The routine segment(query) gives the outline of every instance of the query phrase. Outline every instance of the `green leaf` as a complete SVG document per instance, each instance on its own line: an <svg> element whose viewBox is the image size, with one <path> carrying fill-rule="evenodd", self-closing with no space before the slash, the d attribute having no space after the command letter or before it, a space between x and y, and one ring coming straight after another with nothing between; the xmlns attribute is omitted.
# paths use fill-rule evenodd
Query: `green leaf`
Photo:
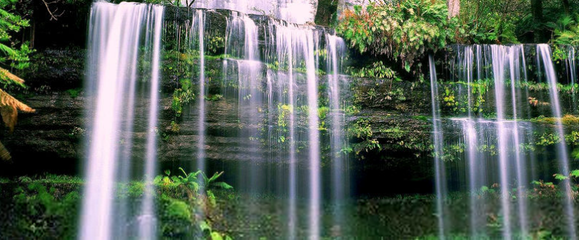
<svg viewBox="0 0 579 240"><path fill-rule="evenodd" d="M211 235L211 240L223 240L223 238L220 233L216 232L211 232L210 237Z"/></svg>
<svg viewBox="0 0 579 240"><path fill-rule="evenodd" d="M554 174L553 177L554 175L555 179L560 180L564 180L568 179L568 177L561 174Z"/></svg>
<svg viewBox="0 0 579 240"><path fill-rule="evenodd" d="M206 181L206 185L207 183L208 185L215 180L221 176L224 172L223 171L218 173L217 172L209 179Z"/></svg>
<svg viewBox="0 0 579 240"><path fill-rule="evenodd" d="M201 221L199 224L199 228L204 232L207 231L211 232L212 230L211 226L205 221Z"/></svg>
<svg viewBox="0 0 579 240"><path fill-rule="evenodd" d="M224 182L215 182L217 183L213 183L212 186L213 186L225 189L232 189L234 188L230 185Z"/></svg>
<svg viewBox="0 0 579 240"><path fill-rule="evenodd" d="M485 193L485 192L489 191L489 187L487 186L482 186L481 188L481 192Z"/></svg>

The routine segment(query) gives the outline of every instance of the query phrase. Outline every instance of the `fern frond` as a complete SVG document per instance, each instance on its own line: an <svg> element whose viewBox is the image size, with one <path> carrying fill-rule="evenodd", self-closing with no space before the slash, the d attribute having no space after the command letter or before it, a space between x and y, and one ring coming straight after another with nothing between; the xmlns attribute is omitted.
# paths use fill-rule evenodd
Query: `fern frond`
<svg viewBox="0 0 579 240"><path fill-rule="evenodd" d="M36 111L24 103L19 101L13 97L9 94L0 89L0 114L5 124L10 130L12 132L16 124L19 110L23 112L27 112L31 113Z"/></svg>
<svg viewBox="0 0 579 240"><path fill-rule="evenodd" d="M10 153L0 141L0 159L6 161L10 161L12 158Z"/></svg>
<svg viewBox="0 0 579 240"><path fill-rule="evenodd" d="M0 43L0 50L10 57L16 56L17 54L15 50L5 45Z"/></svg>
<svg viewBox="0 0 579 240"><path fill-rule="evenodd" d="M7 70L3 68L0 67L0 80L2 80L8 82L12 82L16 83L21 86L24 87L24 80L17 76L11 73Z"/></svg>

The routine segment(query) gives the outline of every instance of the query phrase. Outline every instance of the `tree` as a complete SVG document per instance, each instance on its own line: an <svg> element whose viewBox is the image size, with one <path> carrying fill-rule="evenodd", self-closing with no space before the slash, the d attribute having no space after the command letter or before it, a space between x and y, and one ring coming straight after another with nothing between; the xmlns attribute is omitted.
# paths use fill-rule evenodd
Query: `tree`
<svg viewBox="0 0 579 240"><path fill-rule="evenodd" d="M542 0L531 0L531 10L534 22L539 24L543 23L543 5ZM539 26L535 31L533 34L534 38L534 42L538 43L542 42L543 37L542 30L543 26Z"/></svg>
<svg viewBox="0 0 579 240"><path fill-rule="evenodd" d="M15 84L24 87L24 80L11 73L7 68L21 70L29 66L29 60L28 55L32 52L28 47L28 43L22 43L12 39L11 34L19 32L23 28L29 26L29 22L17 15L11 13L5 9L13 7L14 2L6 1L0 1L0 81L4 83L4 86ZM16 123L19 110L23 112L34 112L35 110L23 103L1 89L0 90L0 114L5 124L12 132ZM5 160L11 160L10 154L0 141L0 159Z"/></svg>
<svg viewBox="0 0 579 240"><path fill-rule="evenodd" d="M569 0L562 0L564 10L566 14L569 14L570 12L570 4Z"/></svg>
<svg viewBox="0 0 579 240"><path fill-rule="evenodd" d="M447 2L448 8L449 18L455 17L459 15L460 11L460 0L448 0Z"/></svg>

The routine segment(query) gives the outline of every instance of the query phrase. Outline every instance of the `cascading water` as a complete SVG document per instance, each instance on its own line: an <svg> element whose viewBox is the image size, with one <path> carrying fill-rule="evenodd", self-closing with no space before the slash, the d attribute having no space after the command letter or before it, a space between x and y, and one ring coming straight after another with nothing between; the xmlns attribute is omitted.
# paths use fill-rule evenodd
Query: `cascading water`
<svg viewBox="0 0 579 240"><path fill-rule="evenodd" d="M89 38L91 65L88 72L97 75L90 78L98 82L88 84L88 91L97 98L93 104L96 109L91 120L91 135L85 174L87 181L85 186L79 239L111 239L114 234L126 232L113 229L114 209L126 207L124 203L115 208L115 183L126 178L130 171L130 149L120 152L121 148L120 142L125 141L131 143L131 134L124 134L123 131L133 131L133 118L135 90L135 82L139 77L150 76L150 106L147 126L135 126L147 129L148 135L147 145L150 151L146 153L145 181L150 182L155 172L156 153L155 148L155 135L158 94L160 39L163 15L163 7L143 4L123 3L116 5L103 2L93 3L90 22L91 29ZM154 238L155 233L148 229L155 229L151 190L147 188L138 221L148 231L141 231L141 238ZM150 68L144 67L143 72L136 72L139 56L150 59L152 63ZM129 214L125 209L120 209L120 213ZM144 52L138 47L142 45L146 46Z"/></svg>
<svg viewBox="0 0 579 240"><path fill-rule="evenodd" d="M296 81L294 77L294 68L295 60L294 56L298 56L297 50L294 42L295 35L291 33L291 28L283 27L270 23L272 35L275 27L275 41L272 41L276 48L276 55L279 65L287 64L288 69L287 74L283 71L278 71L277 76L278 79L287 78L287 89L288 93L287 100L287 109L289 113L288 132L289 130L289 150L288 199L288 208L287 212L288 218L288 236L291 240L296 238L297 224L297 170L296 145L297 140L296 129L296 112L295 114L297 100ZM282 111L285 111L282 104Z"/></svg>
<svg viewBox="0 0 579 240"><path fill-rule="evenodd" d="M566 65L568 82L571 84L572 88L572 95L573 109L577 109L577 101L575 92L575 88L576 88L575 84L577 84L577 76L576 51L575 47L569 45L568 50L568 55L566 60L565 61Z"/></svg>
<svg viewBox="0 0 579 240"><path fill-rule="evenodd" d="M206 156L205 149L206 127L206 113L205 100L206 96L205 65L205 45L204 41L205 29L205 14L203 10L196 10L192 17L191 23L189 45L190 49L194 49L196 43L199 50L199 62L198 66L191 66L199 69L199 76L198 74L199 81L198 88L199 86L198 105L198 112L197 125L198 137L196 159L196 170L206 171Z"/></svg>
<svg viewBox="0 0 579 240"><path fill-rule="evenodd" d="M321 203L320 201L321 197L320 158L320 154L319 150L320 144L318 125L319 127L318 104L318 84L315 71L314 52L314 41L313 32L306 32L306 45L304 49L305 51L305 62L307 73L307 91L308 103L309 143L310 193L310 200L309 204L310 210L309 215L309 235L310 239L318 239L320 235L320 225L319 220Z"/></svg>
<svg viewBox="0 0 579 240"><path fill-rule="evenodd" d="M450 58L450 75L454 85L446 88L444 93L439 93L436 88L436 81L432 82L434 141L437 199L437 210L439 225L439 238L447 238L459 223L450 221L456 217L448 215L445 188L450 187L450 191L465 190L469 191L469 221L471 237L486 236L491 231L488 217L483 214L495 205L485 197L486 192L498 190L499 196L498 205L499 209L491 219L499 219L501 236L505 239L520 238L529 238L531 229L537 227L536 219L531 218L530 214L533 210L529 203L530 185L532 180L558 173L568 177L569 171L569 160L562 123L561 100L550 52L549 45L526 46L522 45L501 46L497 45L453 46L457 54ZM556 154L549 153L539 154L535 153L537 131L554 131L557 139ZM570 238L576 238L570 185L564 181L561 185L566 192L562 202L567 224L565 230ZM536 128L533 119L541 114L553 117L555 124L553 128L540 126ZM548 94L547 98L538 94L536 89L531 88L533 84L541 84L546 83ZM559 165L558 169L536 168L554 157ZM456 118L441 119L437 110L439 103L444 104L441 111ZM537 50L535 61L531 58L531 66L526 55L534 46ZM439 94L444 95L446 100L434 100ZM431 66L431 79L436 77L435 69ZM458 103L447 103L451 95ZM464 159L464 166L459 166L458 159ZM530 75L528 70L535 70ZM542 110L550 108L550 112ZM459 148L465 150L455 151Z"/></svg>
<svg viewBox="0 0 579 240"><path fill-rule="evenodd" d="M149 107L147 132L146 159L144 175L145 187L143 200L141 210L139 229L139 239L157 239L157 234L156 213L154 203L154 191L153 180L156 174L157 157L157 129L159 105L160 62L161 40L161 35L163 23L163 14L164 8L161 6L151 6L153 13L147 18L147 22L154 26L154 31L147 31L146 46L152 45L151 62L151 71ZM149 42L151 38L152 43Z"/></svg>
<svg viewBox="0 0 579 240"><path fill-rule="evenodd" d="M337 229L346 226L344 213L340 207L348 198L349 181L348 160L340 151L346 146L344 100L347 83L340 78L340 59L345 50L345 43L341 38L309 25L299 25L271 19L263 19L232 11L227 20L222 85L226 100L236 102L239 143L235 153L247 157L248 164L239 165L240 180L235 188L255 195L271 192L288 197L281 212L287 214L288 221L287 232L290 239L305 237L318 240L322 235L322 213L325 194L335 204L333 226ZM162 108L160 98L161 62L161 36L165 27L175 31L178 51L200 55L192 57L191 76L198 89L195 106L189 114L196 117L197 142L196 165L190 168L207 172L214 169L207 153L214 143L208 131L212 123L210 97L213 78L206 76L207 26L207 10L197 9L187 13L186 25L163 25L164 7L130 3L114 4L99 2L94 4L91 20L91 66L99 69L88 69L95 74L86 89L94 89L96 100L87 170L87 181L80 238L108 239L113 237L152 239L158 237L152 180L156 173L158 111ZM137 175L146 182L140 209L133 208L123 199L114 200L115 183L127 183ZM327 156L331 163L327 193L322 187L322 158ZM144 131L145 152L133 151L132 145L142 141L133 140L135 131ZM134 159L144 159L142 176L135 167ZM260 210L258 205L249 201L247 206L250 211ZM146 113L140 115L137 111L144 102L147 106ZM139 79L147 80L146 91L141 92L139 86L144 84ZM179 54L179 61L190 61L187 54ZM320 75L322 65L330 75ZM302 219L298 213L304 211L307 217ZM170 16L182 22L183 16ZM251 215L248 224L253 224ZM305 207L301 208L301 198Z"/></svg>
<svg viewBox="0 0 579 240"><path fill-rule="evenodd" d="M557 154L560 173L565 176L569 176L569 158L562 121L563 114L562 113L560 104L559 91L557 88L557 80L551 58L551 50L549 45L543 44L539 44L537 47L537 57L541 56L542 63L549 87L552 114L555 119L555 128L557 135L560 140L557 145L558 149ZM577 239L574 211L573 208L573 199L571 187L569 183L563 183L563 185L565 196L564 201L565 213L567 221L567 231L571 239Z"/></svg>
<svg viewBox="0 0 579 240"><path fill-rule="evenodd" d="M262 70L262 65L257 48L258 31L253 20L247 16L234 14L228 23L226 54L235 58L227 60L227 67L236 67L238 93L232 94L232 90L226 90L226 95L237 95L241 121L246 123L249 128L242 130L242 136L249 136L249 140L257 140L265 132L253 131L250 129L268 129L265 134L266 142L288 143L288 148L281 148L288 152L287 188L278 187L279 190L287 189L288 201L288 236L295 239L298 230L297 203L300 194L298 190L298 165L307 161L300 161L303 155L298 153L297 142L307 141L308 145L307 163L309 188L308 192L309 218L308 223L309 237L314 239L320 237L320 224L319 219L322 195L321 182L320 122L318 110L318 80L317 71L319 64L320 36L318 32L309 26L303 26L272 20L267 20L267 27L263 28L267 44L263 50L263 58L279 71ZM346 180L344 167L346 159L339 155L345 137L340 132L344 125L344 116L340 110L342 106L341 101L338 63L339 55L344 47L344 42L340 38L330 35L325 35L329 54L327 68L335 74L328 77L333 120L331 124L335 129L331 134L332 159L335 164L336 177L342 183ZM251 165L242 168L242 172L251 174L250 181L245 188L253 189L266 187L256 180L267 178L268 172L260 172L259 168ZM267 127L252 127L273 121L271 116L264 117L263 112L265 108L270 115L277 109L278 118L278 122L287 120L286 129L272 136L271 125ZM301 125L306 132L307 139L299 139L298 118L307 119L307 125ZM345 199L347 193L343 190L347 184L333 183L340 189L334 189L337 198ZM256 159L267 157L259 154ZM252 148L262 149L258 144ZM277 174L285 171L277 169ZM229 82L228 86L236 85ZM286 130L289 136L284 135ZM283 169L283 165L278 166Z"/></svg>
<svg viewBox="0 0 579 240"><path fill-rule="evenodd" d="M337 226L345 225L345 219L342 210L344 202L348 195L349 183L349 175L347 162L341 150L347 146L344 142L344 135L342 132L345 126L345 115L343 111L345 106L341 99L340 66L340 61L339 56L342 56L346 49L345 42L340 38L334 35L326 34L326 45L328 57L327 62L328 73L330 73L328 82L329 86L329 90L331 123L331 149L332 173L332 190L333 188L332 198L334 202L334 223Z"/></svg>
<svg viewBox="0 0 579 240"><path fill-rule="evenodd" d="M442 160L443 152L443 133L441 129L440 108L438 104L438 95L439 97L437 78L435 64L433 56L429 56L430 79L431 89L432 111L433 116L432 120L433 124L434 158L435 164L435 186L437 198L436 203L436 213L438 220L439 239L445 239L445 216L446 212L444 208L444 199L447 193L446 188L444 164Z"/></svg>

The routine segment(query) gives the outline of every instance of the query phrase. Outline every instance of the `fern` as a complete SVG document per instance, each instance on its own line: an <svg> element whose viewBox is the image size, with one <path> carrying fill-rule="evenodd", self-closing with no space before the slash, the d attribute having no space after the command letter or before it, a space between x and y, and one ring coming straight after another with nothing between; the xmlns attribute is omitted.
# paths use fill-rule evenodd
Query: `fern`
<svg viewBox="0 0 579 240"><path fill-rule="evenodd" d="M579 45L579 14L575 14L577 15L571 16L567 15L562 17L558 20L556 24L551 24L554 29L554 37L552 41L553 43L563 45Z"/></svg>
<svg viewBox="0 0 579 240"><path fill-rule="evenodd" d="M12 68L21 70L29 66L29 60L28 55L32 52L27 43L19 44L16 42L11 41L11 34L19 31L23 28L29 26L29 21L21 17L6 10L16 2L13 1L0 1L0 65L6 65ZM0 90L0 114L4 123L12 133L17 121L18 111L29 112L35 112L35 110L15 98L1 89ZM14 83L24 88L24 80L13 74L7 69L0 67L0 80L8 84ZM10 160L11 156L7 149L0 143L0 159L5 160Z"/></svg>

